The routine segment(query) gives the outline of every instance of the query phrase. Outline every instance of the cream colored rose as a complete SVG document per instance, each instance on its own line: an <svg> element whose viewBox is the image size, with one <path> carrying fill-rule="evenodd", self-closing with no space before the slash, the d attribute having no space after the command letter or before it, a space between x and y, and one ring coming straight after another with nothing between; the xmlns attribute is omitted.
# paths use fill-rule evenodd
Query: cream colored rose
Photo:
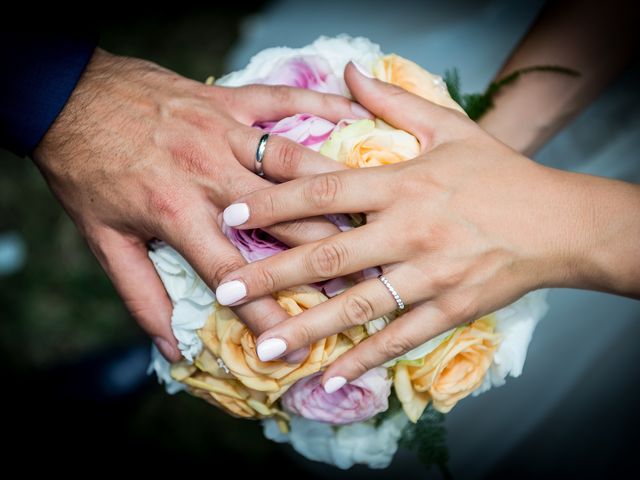
<svg viewBox="0 0 640 480"><path fill-rule="evenodd" d="M467 396L480 386L493 360L494 353L500 341L500 335L495 332L495 321L492 315L475 321L469 325L455 329L436 349L418 361L401 361L394 368L394 388L406 414L413 423L417 422L430 400L435 409L443 413L449 412L459 400Z"/></svg>
<svg viewBox="0 0 640 480"><path fill-rule="evenodd" d="M462 108L451 98L445 83L441 77L430 73L415 63L400 56L393 54L382 57L374 66L373 71L375 77L380 80L399 86L412 93L432 102L445 107L453 109L466 114Z"/></svg>
<svg viewBox="0 0 640 480"><path fill-rule="evenodd" d="M274 405L277 399L296 381L318 371L367 336L362 327L357 327L343 333L331 336L315 343L306 359L299 364L291 364L281 360L266 362L260 361L256 353L254 336L230 309L216 304L215 309L203 328L198 333L204 345L193 366L178 364L172 371L173 377L189 386L192 393L209 401L237 416L249 418L260 418L281 414ZM296 315L328 299L323 294L312 287L302 286L276 293L275 297L279 304L291 315Z"/></svg>
<svg viewBox="0 0 640 480"><path fill-rule="evenodd" d="M340 128L333 133L320 149L320 153L341 163L351 168L359 168L392 164L400 162L416 157L420 152L420 144L414 136L402 130L395 129L381 120L361 120Z"/></svg>

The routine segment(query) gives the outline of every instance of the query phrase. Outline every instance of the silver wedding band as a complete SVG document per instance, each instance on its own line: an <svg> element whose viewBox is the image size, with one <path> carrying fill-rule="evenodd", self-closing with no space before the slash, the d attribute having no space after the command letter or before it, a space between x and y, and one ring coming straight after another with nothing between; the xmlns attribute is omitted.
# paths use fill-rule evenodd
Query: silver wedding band
<svg viewBox="0 0 640 480"><path fill-rule="evenodd" d="M383 284L387 289L393 297L397 305L400 310L405 310L405 304L395 289L390 282L384 275L380 275L378 278Z"/></svg>
<svg viewBox="0 0 640 480"><path fill-rule="evenodd" d="M255 159L255 172L257 175L262 177L264 175L263 162L264 156L266 149L266 145L270 134L265 134L260 138L256 152Z"/></svg>

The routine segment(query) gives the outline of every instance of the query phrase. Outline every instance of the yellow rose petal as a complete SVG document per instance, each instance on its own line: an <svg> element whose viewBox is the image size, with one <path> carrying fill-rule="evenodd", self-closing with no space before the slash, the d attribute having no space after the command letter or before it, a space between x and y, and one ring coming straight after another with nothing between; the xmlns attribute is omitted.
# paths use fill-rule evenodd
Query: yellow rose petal
<svg viewBox="0 0 640 480"><path fill-rule="evenodd" d="M462 108L452 99L444 82L441 77L432 74L415 63L409 60L394 54L383 56L374 67L373 72L375 78L400 87L427 100L442 106L453 109L466 114Z"/></svg>

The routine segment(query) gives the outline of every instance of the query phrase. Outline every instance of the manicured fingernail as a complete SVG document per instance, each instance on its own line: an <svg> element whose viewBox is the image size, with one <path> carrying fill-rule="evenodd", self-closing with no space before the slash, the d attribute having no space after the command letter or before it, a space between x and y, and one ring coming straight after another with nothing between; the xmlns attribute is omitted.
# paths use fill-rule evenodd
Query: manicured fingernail
<svg viewBox="0 0 640 480"><path fill-rule="evenodd" d="M177 352L174 346L170 342L160 336L156 336L151 339L160 352L165 358L171 362L177 356Z"/></svg>
<svg viewBox="0 0 640 480"><path fill-rule="evenodd" d="M327 380L324 384L324 389L327 394L331 394L337 391L343 387L347 382L346 378L339 376L335 376L337 377L332 377Z"/></svg>
<svg viewBox="0 0 640 480"><path fill-rule="evenodd" d="M223 215L224 222L229 226L233 227L241 225L245 223L249 218L250 213L248 205L245 203L237 203L229 206L224 210Z"/></svg>
<svg viewBox="0 0 640 480"><path fill-rule="evenodd" d="M372 119L374 118L373 114L359 104L354 102L351 105L351 110L354 114L355 115L360 118L365 118Z"/></svg>
<svg viewBox="0 0 640 480"><path fill-rule="evenodd" d="M366 69L361 65L354 61L350 61L362 75L368 78L374 78L371 72Z"/></svg>
<svg viewBox="0 0 640 480"><path fill-rule="evenodd" d="M287 363L294 364L302 363L309 355L310 351L309 347L303 347L292 352L286 355L284 359Z"/></svg>
<svg viewBox="0 0 640 480"><path fill-rule="evenodd" d="M218 303L222 305L230 305L242 299L246 296L247 292L245 284L243 282L236 280L223 283L218 286L215 293Z"/></svg>
<svg viewBox="0 0 640 480"><path fill-rule="evenodd" d="M271 338L260 342L257 346L257 352L258 356L261 361L266 362L270 361L282 355L287 349L287 345L285 341L279 338Z"/></svg>

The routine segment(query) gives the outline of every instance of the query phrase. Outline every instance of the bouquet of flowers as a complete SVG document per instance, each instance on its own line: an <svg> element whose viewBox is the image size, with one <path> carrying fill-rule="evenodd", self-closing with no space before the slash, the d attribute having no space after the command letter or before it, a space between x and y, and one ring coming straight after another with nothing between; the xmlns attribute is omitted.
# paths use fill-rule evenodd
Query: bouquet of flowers
<svg viewBox="0 0 640 480"><path fill-rule="evenodd" d="M364 463L372 468L384 468L390 463L400 441L409 441L413 448L433 453L434 444L443 441L438 421L462 399L503 384L507 376L520 376L533 330L546 311L545 291L533 292L497 312L447 331L408 353L369 372L334 393L327 394L320 383L321 372L341 354L382 329L402 312L398 311L312 344L308 357L295 364L280 360L262 363L257 356L254 336L229 308L217 304L214 295L183 258L167 244L157 243L149 253L173 303L172 327L185 360L171 366L155 349L150 367L171 394L184 390L238 417L262 420L266 437L278 442L288 442L305 457L345 468ZM302 49L270 48L257 54L246 68L217 80L219 85L238 86L254 83L285 85L350 96L342 76L345 65L351 60L374 77L397 85L436 104L465 112L451 97L442 78L397 55L383 55L379 46L366 39L342 36L335 38L322 37ZM255 125L270 134L281 135L355 169L401 162L419 155L419 141L407 132L394 128L382 121L344 119L337 124L301 111L298 115ZM318 284L304 285L275 293L274 297L285 311L294 316L342 292L352 280L342 278ZM225 234L250 263L289 248L265 232L226 228ZM364 221L359 215L329 217L342 230L356 228ZM422 456L429 461L441 464L447 456L429 453ZM366 278L380 274L375 268L361 273Z"/></svg>

